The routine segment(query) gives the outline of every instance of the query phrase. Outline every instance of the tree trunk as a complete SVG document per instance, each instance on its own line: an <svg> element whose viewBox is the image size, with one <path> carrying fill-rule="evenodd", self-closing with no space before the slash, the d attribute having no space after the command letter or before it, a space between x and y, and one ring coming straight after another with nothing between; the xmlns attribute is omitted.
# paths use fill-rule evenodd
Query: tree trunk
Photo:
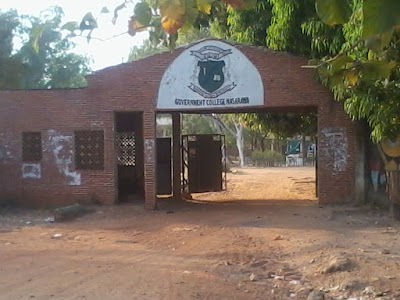
<svg viewBox="0 0 400 300"><path fill-rule="evenodd" d="M307 155L307 151L305 137L303 134L301 137L301 145L302 161L302 165L304 166L306 162Z"/></svg>
<svg viewBox="0 0 400 300"><path fill-rule="evenodd" d="M244 127L243 124L238 123L240 124L235 124L236 132L236 144L238 149L240 162L240 166L243 167L245 166L244 155L244 138L243 131Z"/></svg>
<svg viewBox="0 0 400 300"><path fill-rule="evenodd" d="M263 137L260 138L260 143L261 151L264 152L265 150L265 142Z"/></svg>
<svg viewBox="0 0 400 300"><path fill-rule="evenodd" d="M225 131L231 134L235 137L238 150L239 153L240 165L242 168L245 164L244 159L244 127L242 123L234 123L235 131L227 126L223 122L218 115L211 115L208 117L211 117L214 121L215 126L222 132Z"/></svg>
<svg viewBox="0 0 400 300"><path fill-rule="evenodd" d="M388 171L387 173L388 195L390 202L390 213L393 218L397 220L400 220L400 197L399 176L399 172L397 171Z"/></svg>

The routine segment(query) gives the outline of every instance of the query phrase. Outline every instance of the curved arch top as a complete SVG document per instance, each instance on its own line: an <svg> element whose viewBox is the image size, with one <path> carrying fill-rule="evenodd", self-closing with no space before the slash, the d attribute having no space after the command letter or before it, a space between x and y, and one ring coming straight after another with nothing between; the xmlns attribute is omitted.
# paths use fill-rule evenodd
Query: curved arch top
<svg viewBox="0 0 400 300"><path fill-rule="evenodd" d="M240 51L232 45L216 40L205 40L186 49L172 62L166 70L160 83L157 102L157 109L176 110L195 110L241 107L252 107L264 105L264 89L262 79L258 70L248 58Z"/></svg>

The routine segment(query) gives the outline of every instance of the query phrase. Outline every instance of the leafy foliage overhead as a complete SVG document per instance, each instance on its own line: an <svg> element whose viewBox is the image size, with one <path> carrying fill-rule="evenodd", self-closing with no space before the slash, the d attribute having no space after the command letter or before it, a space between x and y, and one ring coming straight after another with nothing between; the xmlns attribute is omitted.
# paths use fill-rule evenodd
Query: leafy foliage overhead
<svg viewBox="0 0 400 300"><path fill-rule="evenodd" d="M398 90L400 86L399 61L400 55L399 48L400 2L395 0L382 1L376 0L354 0L351 5L342 1L338 7L336 16L332 17L335 24L340 24L345 40L336 56L325 58L315 63L322 81L329 86L338 100L343 100L347 111L352 118L367 120L372 129L372 136L376 142L386 138L396 138L400 133L400 107L398 99ZM318 13L324 21L327 17L328 10L322 10ZM350 7L351 15L349 19L343 14ZM343 25L343 20L347 20Z"/></svg>
<svg viewBox="0 0 400 300"><path fill-rule="evenodd" d="M331 26L347 23L352 13L351 9L351 5L349 0L316 0L315 4L317 12L323 22Z"/></svg>
<svg viewBox="0 0 400 300"><path fill-rule="evenodd" d="M162 45L171 49L175 47L179 36L195 28L209 28L212 34L217 37L255 45L267 46L272 49L304 55L312 59L309 66L317 70L322 82L332 90L337 100L343 101L347 112L353 119L366 119L372 128L372 135L376 141L386 138L390 138L400 133L398 100L396 100L399 86L399 55L400 1L396 0L229 0L143 0L138 3L127 0L114 9L114 22L122 9L130 9L132 13L127 30L131 36L142 30L149 30L150 41L154 45ZM96 22L86 22L90 29L95 30ZM64 29L77 28L72 24L65 25ZM103 8L102 12L113 11Z"/></svg>
<svg viewBox="0 0 400 300"><path fill-rule="evenodd" d="M24 15L20 16L14 9L7 12L0 12L0 89L36 89L83 87L86 83L85 76L89 71L87 58L76 54L71 51L74 45L69 39L61 34L60 29L63 12L61 8L57 7L53 7L43 13L40 18ZM13 42L17 39L21 45L17 47Z"/></svg>
<svg viewBox="0 0 400 300"><path fill-rule="evenodd" d="M178 33L181 35L192 28L208 27L210 21L220 17L222 12L228 7L233 9L248 10L255 7L257 0L143 0L139 2L130 0L126 0L113 9L114 13L111 21L115 24L121 10L127 10L132 11L128 24L126 33L134 37L138 31L149 30L151 42L155 45L162 43L171 49L175 47ZM92 39L92 33L98 26L96 19L92 12L88 12L81 21L71 21L64 24L61 29L69 31L73 35L81 35L86 34L88 42ZM110 9L103 7L99 13L106 14L110 13ZM89 30L88 34L84 33Z"/></svg>
<svg viewBox="0 0 400 300"><path fill-rule="evenodd" d="M272 133L277 137L284 138L293 137L297 135L310 136L315 136L317 132L317 115L314 113L299 114L299 113L259 113L255 114L244 114L243 118L245 121L246 127L259 132Z"/></svg>

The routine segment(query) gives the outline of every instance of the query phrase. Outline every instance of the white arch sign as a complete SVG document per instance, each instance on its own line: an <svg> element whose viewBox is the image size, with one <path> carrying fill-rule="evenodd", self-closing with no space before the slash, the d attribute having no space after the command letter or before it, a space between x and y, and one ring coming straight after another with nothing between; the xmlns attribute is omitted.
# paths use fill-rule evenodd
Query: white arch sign
<svg viewBox="0 0 400 300"><path fill-rule="evenodd" d="M157 109L172 109L176 110L195 109L216 109L238 107L264 106L264 90L261 76L256 68L245 55L233 46L223 42L214 40L207 40L192 46L181 53L171 64L165 72L162 78L159 89L157 104Z"/></svg>

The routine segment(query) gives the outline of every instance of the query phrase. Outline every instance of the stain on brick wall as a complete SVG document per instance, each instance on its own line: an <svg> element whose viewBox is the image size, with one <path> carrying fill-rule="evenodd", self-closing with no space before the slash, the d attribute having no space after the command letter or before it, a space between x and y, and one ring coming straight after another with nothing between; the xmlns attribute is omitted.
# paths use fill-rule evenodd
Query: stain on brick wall
<svg viewBox="0 0 400 300"><path fill-rule="evenodd" d="M15 153L14 155L13 150L10 146L9 143L9 139L8 139L6 134L4 133L0 133L0 163L4 163L3 164L10 162L15 159Z"/></svg>
<svg viewBox="0 0 400 300"><path fill-rule="evenodd" d="M41 179L41 166L40 164L28 163L24 163L22 166L22 177L25 179Z"/></svg>
<svg viewBox="0 0 400 300"><path fill-rule="evenodd" d="M74 164L73 157L74 153L73 146L73 136L60 133L55 130L51 129L47 131L47 136L45 136L45 147L44 151L47 151L51 153L53 157L53 161L52 162L56 165L59 172L65 179L65 183L68 185L81 185L81 174L74 170Z"/></svg>
<svg viewBox="0 0 400 300"><path fill-rule="evenodd" d="M325 167L331 169L333 174L337 175L341 172L346 171L348 151L348 143L347 139L346 128L342 128L323 128L321 131L324 138L320 143L321 148L324 153L323 154L328 158L329 162Z"/></svg>

